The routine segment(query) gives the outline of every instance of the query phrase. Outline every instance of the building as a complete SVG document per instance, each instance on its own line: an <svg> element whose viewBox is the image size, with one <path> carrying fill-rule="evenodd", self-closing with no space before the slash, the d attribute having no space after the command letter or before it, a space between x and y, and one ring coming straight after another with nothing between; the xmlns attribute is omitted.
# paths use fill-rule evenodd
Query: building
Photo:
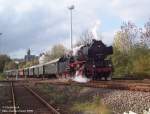
<svg viewBox="0 0 150 114"><path fill-rule="evenodd" d="M29 49L28 48L27 55L25 55L24 59L26 62L29 61L35 60L39 58L35 55L31 55L31 50Z"/></svg>

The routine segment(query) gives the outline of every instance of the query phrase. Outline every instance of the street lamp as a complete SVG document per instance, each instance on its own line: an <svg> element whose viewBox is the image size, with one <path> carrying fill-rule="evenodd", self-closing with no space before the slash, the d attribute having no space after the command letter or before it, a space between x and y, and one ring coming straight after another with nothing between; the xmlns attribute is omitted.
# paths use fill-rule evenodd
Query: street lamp
<svg viewBox="0 0 150 114"><path fill-rule="evenodd" d="M70 19L71 29L70 33L71 41L71 49L73 49L73 45L72 40L73 42L72 35L72 10L75 8L74 5L72 5L69 7L68 8L70 11Z"/></svg>

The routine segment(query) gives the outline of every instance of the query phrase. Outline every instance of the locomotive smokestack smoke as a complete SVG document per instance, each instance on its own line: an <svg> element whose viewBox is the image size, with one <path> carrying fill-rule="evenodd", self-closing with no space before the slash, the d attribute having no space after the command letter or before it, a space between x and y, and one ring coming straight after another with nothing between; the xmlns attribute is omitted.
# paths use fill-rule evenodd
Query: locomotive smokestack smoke
<svg viewBox="0 0 150 114"><path fill-rule="evenodd" d="M79 45L81 46L77 46L73 48L73 56L76 56L77 54L77 53L83 45Z"/></svg>
<svg viewBox="0 0 150 114"><path fill-rule="evenodd" d="M98 40L99 38L98 39L97 29L99 28L100 24L101 24L99 20L97 20L94 25L92 29L91 30L92 33L94 37L94 39Z"/></svg>

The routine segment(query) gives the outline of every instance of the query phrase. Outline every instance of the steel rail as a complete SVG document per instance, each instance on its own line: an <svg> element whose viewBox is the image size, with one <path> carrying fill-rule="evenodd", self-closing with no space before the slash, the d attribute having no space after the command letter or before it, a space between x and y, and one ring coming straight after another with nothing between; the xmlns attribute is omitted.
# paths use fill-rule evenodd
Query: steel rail
<svg viewBox="0 0 150 114"><path fill-rule="evenodd" d="M30 88L26 86L23 86L32 94L42 103L51 111L54 113L52 114L60 114L60 112L59 112L47 102L39 95L34 91Z"/></svg>
<svg viewBox="0 0 150 114"><path fill-rule="evenodd" d="M14 91L13 82L11 82L11 91L13 104L13 113L16 114L16 104Z"/></svg>

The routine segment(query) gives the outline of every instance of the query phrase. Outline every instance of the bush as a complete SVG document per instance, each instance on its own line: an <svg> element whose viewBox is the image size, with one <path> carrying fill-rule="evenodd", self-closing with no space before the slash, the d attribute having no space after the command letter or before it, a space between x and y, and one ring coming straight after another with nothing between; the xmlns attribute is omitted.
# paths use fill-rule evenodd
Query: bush
<svg viewBox="0 0 150 114"><path fill-rule="evenodd" d="M0 73L0 80L4 80L6 78L4 74L2 73Z"/></svg>
<svg viewBox="0 0 150 114"><path fill-rule="evenodd" d="M146 56L142 55L144 56L139 56L138 58L133 61L133 73L139 76L149 76L150 74L150 57L148 56Z"/></svg>
<svg viewBox="0 0 150 114"><path fill-rule="evenodd" d="M137 45L128 52L130 53L125 54L120 52L120 51L115 48L114 49L114 53L112 57L114 68L114 75L119 77L120 75L120 77L125 76L130 76L144 78L150 78L150 49L147 47L142 46L138 45Z"/></svg>

